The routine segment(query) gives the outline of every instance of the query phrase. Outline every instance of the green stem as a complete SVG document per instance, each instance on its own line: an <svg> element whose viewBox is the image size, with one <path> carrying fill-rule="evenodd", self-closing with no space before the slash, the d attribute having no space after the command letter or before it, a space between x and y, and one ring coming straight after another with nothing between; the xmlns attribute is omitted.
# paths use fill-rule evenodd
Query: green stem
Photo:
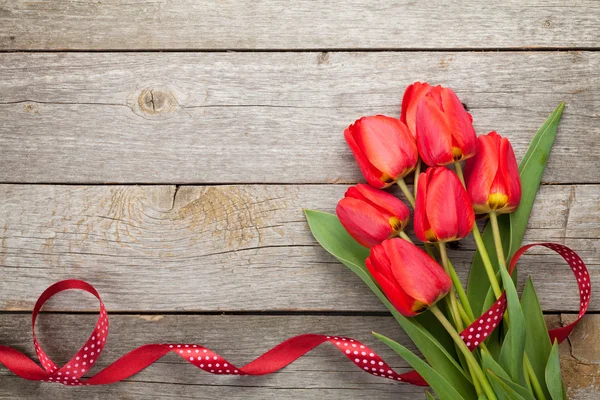
<svg viewBox="0 0 600 400"><path fill-rule="evenodd" d="M493 267L488 253L484 243L480 232L476 224L474 224L472 231L476 244L478 250L480 254L489 280L497 300L501 296L502 292ZM454 164L456 173L459 179L462 183L465 188L466 188L463 171L460 162L455 162Z"/></svg>
<svg viewBox="0 0 600 400"><path fill-rule="evenodd" d="M524 365L526 373L526 379L528 376L531 386L532 386L538 400L547 400L544 394L543 390L530 362L526 354L525 353L524 361Z"/></svg>
<svg viewBox="0 0 600 400"><path fill-rule="evenodd" d="M413 182L413 189L414 197L416 200L418 188L418 181L422 166L420 157L419 156L415 170Z"/></svg>
<svg viewBox="0 0 600 400"><path fill-rule="evenodd" d="M474 314L471 307L461 282L452 264L448 258L448 268L451 279L456 290L463 307L471 321L475 320ZM444 245L444 252L440 248L440 253L445 255L447 259L447 255L444 243L442 243L440 243L440 247Z"/></svg>
<svg viewBox="0 0 600 400"><path fill-rule="evenodd" d="M464 177L462 169L462 167L459 161L454 161L455 171L459 179L465 188L466 188L465 180Z"/></svg>
<svg viewBox="0 0 600 400"><path fill-rule="evenodd" d="M449 302L450 308L451 313L457 328L461 331L463 328L462 323L455 293L454 282L451 287L447 297ZM450 276L451 276L448 257L446 252L445 243L441 242L443 243L439 243L439 249L443 267L444 271Z"/></svg>
<svg viewBox="0 0 600 400"><path fill-rule="evenodd" d="M534 390L531 384L530 376L529 375L527 370L525 369L524 377L526 385L527 388L530 393L533 393ZM524 364L525 366L525 363Z"/></svg>
<svg viewBox="0 0 600 400"><path fill-rule="evenodd" d="M406 241L412 244L414 244L412 240L410 238L404 231L400 231L399 236Z"/></svg>
<svg viewBox="0 0 600 400"><path fill-rule="evenodd" d="M498 222L497 216L496 212L491 211L489 214L494 238L494 242L500 268L507 270L506 260L504 254ZM524 360L525 372L529 376L531 384L539 400L546 400L537 377L534 372L530 362L526 353L524 355ZM508 312L504 316L504 320L508 328L510 322Z"/></svg>
<svg viewBox="0 0 600 400"><path fill-rule="evenodd" d="M412 194L403 178L399 178L396 182L401 189L408 202L409 202L413 209L414 209L415 205L415 199Z"/></svg>
<svg viewBox="0 0 600 400"><path fill-rule="evenodd" d="M468 364L481 384L482 387L489 400L498 400L492 388L483 371L475 358L452 325L446 318L436 305L430 307L431 311L436 317L448 332L455 342L460 351L463 353Z"/></svg>
<svg viewBox="0 0 600 400"><path fill-rule="evenodd" d="M465 326L469 326L473 321L467 314L463 306L459 303L458 305L459 313Z"/></svg>
<svg viewBox="0 0 600 400"><path fill-rule="evenodd" d="M506 261L502 244L498 221L496 212L492 210L489 214L494 240L495 247L500 267L506 270L507 268Z"/></svg>
<svg viewBox="0 0 600 400"><path fill-rule="evenodd" d="M489 256L478 227L474 223L472 232L476 243L477 248L481 256L487 275L496 298L499 299L502 294L502 292Z"/></svg>
<svg viewBox="0 0 600 400"><path fill-rule="evenodd" d="M436 258L432 248L432 245L429 243L424 243L424 247L427 254L435 260Z"/></svg>
<svg viewBox="0 0 600 400"><path fill-rule="evenodd" d="M477 378L477 377L474 370L468 365L467 365L472 381L476 391L477 396L479 399L482 395L482 389L481 384Z"/></svg>

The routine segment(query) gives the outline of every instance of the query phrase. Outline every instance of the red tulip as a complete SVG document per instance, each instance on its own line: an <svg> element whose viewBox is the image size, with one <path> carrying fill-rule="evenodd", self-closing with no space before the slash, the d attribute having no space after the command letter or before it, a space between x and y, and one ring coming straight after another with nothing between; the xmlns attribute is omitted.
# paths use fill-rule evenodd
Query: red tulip
<svg viewBox="0 0 600 400"><path fill-rule="evenodd" d="M476 213L482 214L494 211L498 213L511 213L519 206L521 195L520 177L516 159L510 141L493 131L486 135L479 136L477 142L477 152L475 156L467 161L465 168L465 177L467 185L467 190L471 199Z"/></svg>
<svg viewBox="0 0 600 400"><path fill-rule="evenodd" d="M457 96L451 89L436 86L423 96L417 106L416 119L417 142L419 153L424 162L430 166L436 166L445 165L472 157L476 150L476 134L472 124L472 117L464 108Z"/></svg>
<svg viewBox="0 0 600 400"><path fill-rule="evenodd" d="M345 138L353 154L364 177L371 186L378 188L388 187L397 180L405 176L415 168L418 156L415 140L406 126L398 119L381 115L363 117L347 128L344 133Z"/></svg>
<svg viewBox="0 0 600 400"><path fill-rule="evenodd" d="M427 83L415 82L407 87L403 95L400 118L403 123L405 123L415 138L416 138L416 120L417 106L421 99L431 90L432 86Z"/></svg>
<svg viewBox="0 0 600 400"><path fill-rule="evenodd" d="M336 210L341 223L352 237L362 245L369 248L383 241L397 236L407 225L410 215L408 207L396 197L386 192L371 187L365 184L359 184L348 189L344 198L339 201Z"/></svg>
<svg viewBox="0 0 600 400"><path fill-rule="evenodd" d="M384 242L372 248L370 255L366 260L366 267L392 304L402 315L409 317L417 315L436 303L448 293L452 284L450 279L438 263L415 245L399 238L384 241Z"/></svg>
<svg viewBox="0 0 600 400"><path fill-rule="evenodd" d="M419 175L414 218L414 231L419 240L426 242L444 242L458 240L468 235L474 225L474 214L470 199L466 191L456 175L445 167L433 167Z"/></svg>

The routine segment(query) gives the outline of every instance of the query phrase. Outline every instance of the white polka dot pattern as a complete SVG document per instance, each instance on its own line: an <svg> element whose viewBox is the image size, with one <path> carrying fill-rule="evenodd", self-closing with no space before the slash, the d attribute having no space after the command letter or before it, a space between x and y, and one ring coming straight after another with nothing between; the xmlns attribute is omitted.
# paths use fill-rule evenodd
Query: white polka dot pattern
<svg viewBox="0 0 600 400"><path fill-rule="evenodd" d="M169 352L173 352L186 361L207 372L219 375L262 375L276 372L312 349L325 342L330 342L335 346L358 367L373 375L395 381L399 381L420 385L427 385L415 371L399 375L374 352L362 343L348 337L307 334L290 338L243 367L238 368L214 352L200 345L194 344L161 344L141 346L127 354L88 380L80 380L96 362L105 346L108 334L108 318L106 310L97 291L86 282L77 280L59 281L50 287L40 296L33 310L33 336L35 349L42 368L18 351L0 345L0 363L6 366L17 375L25 379L59 383L65 385L73 386L106 384L120 381L129 377L144 369ZM96 296L100 302L100 315L91 335L79 352L66 364L60 368L49 358L42 349L35 334L35 324L36 318L44 303L55 294L70 289L84 290ZM544 246L557 252L567 261L576 277L580 294L580 318L584 315L588 307L591 295L591 285L589 273L581 258L570 249L560 244L544 243L527 245L517 251L511 261L510 270L514 268L518 259L525 251L534 246ZM503 296L488 310L461 333L461 337L472 351L481 344L499 324L506 309L506 298ZM549 331L551 339L560 341L565 340L580 319L568 325Z"/></svg>
<svg viewBox="0 0 600 400"><path fill-rule="evenodd" d="M303 336L310 336L322 343L328 341L338 348L349 359L360 368L373 375L393 380L420 383L410 374L404 377L396 372L382 359L368 347L354 339L340 336L302 335L299 338ZM200 345L194 344L166 344L170 350L186 361L203 370L210 373L220 375L255 375L250 373L245 373L245 366L240 368L236 367L227 360L210 350ZM265 354L253 362L270 363L269 357Z"/></svg>
<svg viewBox="0 0 600 400"><path fill-rule="evenodd" d="M577 281L580 296L579 303L580 311L577 319L570 324L562 327L550 330L549 333L550 337L553 342L556 340L560 343L566 339L587 311L591 297L591 280L586 266L581 258L571 249L561 244L553 243L541 243L537 244L531 244L521 247L515 254L511 260L510 271L512 272L518 260L522 254L532 247L537 246L542 246L557 252L569 265Z"/></svg>
<svg viewBox="0 0 600 400"><path fill-rule="evenodd" d="M40 361L42 366L49 375L47 381L51 382L60 383L65 385L78 386L86 384L79 380L93 365L100 355L105 346L109 328L107 311L103 303L95 289L89 285L92 290L88 290L85 284L83 289L95 295L99 301L100 311L98 319L92 333L84 345L72 359L59 369L57 365L51 360L42 349L35 334L35 325L36 319L34 316L32 328L34 344L37 356Z"/></svg>
<svg viewBox="0 0 600 400"><path fill-rule="evenodd" d="M492 306L461 333L461 337L471 352L481 344L492 332L499 324L503 316L506 309L506 297L504 293Z"/></svg>

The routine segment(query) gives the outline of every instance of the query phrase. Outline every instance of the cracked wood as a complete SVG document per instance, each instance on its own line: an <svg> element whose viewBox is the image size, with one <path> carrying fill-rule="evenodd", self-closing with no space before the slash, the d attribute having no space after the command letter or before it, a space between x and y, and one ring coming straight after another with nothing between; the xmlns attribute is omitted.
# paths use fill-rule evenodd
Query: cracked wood
<svg viewBox="0 0 600 400"><path fill-rule="evenodd" d="M332 211L348 186L338 185L133 186L5 185L0 185L0 272L3 277L0 311L30 310L38 294L57 279L78 278L90 281L103 294L108 308L114 311L257 311L261 310L330 311L385 311L361 281L319 247L311 235L301 210L305 208ZM600 212L597 200L599 185L545 185L540 188L524 242L552 241L566 244L579 253L590 269L593 284L599 284L598 238L600 234ZM545 311L578 311L578 291L570 270L559 256L538 248L527 253L519 264L521 285L528 274L532 275ZM449 252L460 276L465 279L475 246L468 238ZM48 304L50 310L94 310L94 301L74 301L70 293ZM590 311L600 311L599 299L591 298Z"/></svg>
<svg viewBox="0 0 600 400"><path fill-rule="evenodd" d="M417 78L453 86L472 113L479 133L495 129L512 140L518 159L523 155L536 130L561 100L566 100L566 108L543 181L554 183L599 183L600 129L598 122L600 52L441 53L387 52L383 53L287 53L8 53L0 54L0 178L1 182L57 183L353 183L362 179L341 132L359 116L378 113L398 116L403 87Z"/></svg>

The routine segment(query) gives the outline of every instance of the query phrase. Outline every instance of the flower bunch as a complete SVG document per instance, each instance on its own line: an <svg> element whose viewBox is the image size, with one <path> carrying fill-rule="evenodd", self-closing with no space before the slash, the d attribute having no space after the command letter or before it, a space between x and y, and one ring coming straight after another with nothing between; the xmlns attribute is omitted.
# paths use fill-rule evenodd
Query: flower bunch
<svg viewBox="0 0 600 400"><path fill-rule="evenodd" d="M344 137L366 182L349 188L336 207L337 219L317 220L320 216L307 213L311 229L322 245L363 278L389 308L417 345L435 373L423 376L441 399L553 399L540 363L548 363L551 345L547 335L538 339L543 345L525 346L527 323L507 266L506 244L518 239L503 234L510 214L519 210L522 194L522 183L518 164L510 141L494 131L478 137L473 126L473 118L452 89L418 82L408 86L404 94L399 118L380 115L361 117L345 130ZM460 332L470 326L489 305L502 296L505 289L508 296L508 312L491 336L477 340L478 348L471 352ZM467 291L463 286L447 254L446 243L464 239L473 235L477 250ZM424 349L424 344L443 347L450 364L441 361L439 355ZM405 231L409 226L410 206L413 210L413 233L422 244L418 247ZM475 216L490 221L483 236L475 222ZM406 203L386 189L398 184ZM455 388L452 393L440 393L443 379ZM528 183L534 190L527 192L528 199L535 195L539 179ZM443 340L435 339L444 336L454 340L454 346L444 348ZM336 231L339 223L355 242ZM525 223L531 209L529 204L521 213ZM384 338L395 350L403 346ZM335 243L326 243L328 236L338 236ZM535 296L535 304L526 307L539 310ZM433 314L436 320L419 314ZM406 183L413 181L413 191ZM416 334L415 325L422 331Z"/></svg>

